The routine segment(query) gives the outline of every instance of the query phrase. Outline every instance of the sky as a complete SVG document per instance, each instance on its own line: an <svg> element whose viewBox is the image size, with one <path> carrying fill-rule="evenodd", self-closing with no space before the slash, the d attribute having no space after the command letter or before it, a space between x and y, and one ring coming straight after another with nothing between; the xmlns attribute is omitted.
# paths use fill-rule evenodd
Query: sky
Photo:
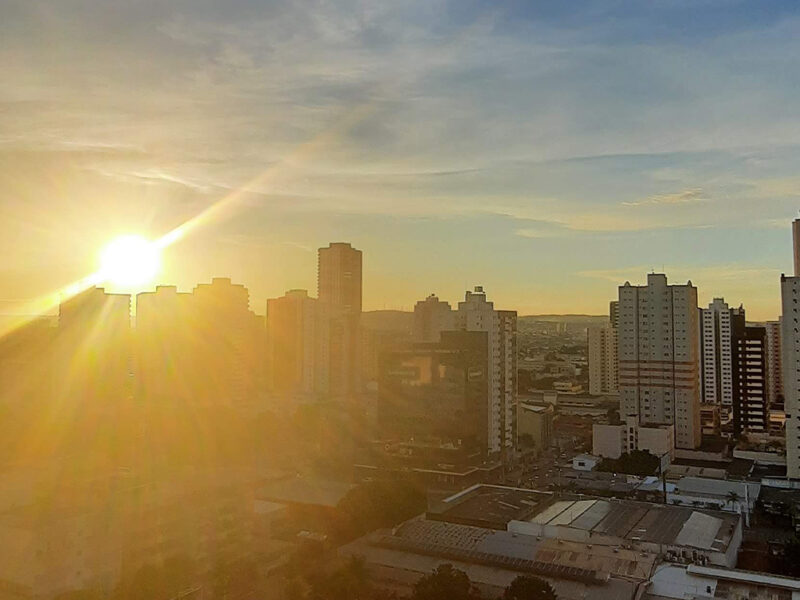
<svg viewBox="0 0 800 600"><path fill-rule="evenodd" d="M431 292L455 303L474 285L483 285L497 307L521 313L605 313L622 282L644 283L648 271L666 272L671 282L696 284L701 304L721 295L732 305L744 304L751 320L777 317L780 273L791 271L791 222L800 207L800 68L800 8L793 2L720 0L509 2L469 0L272 2L265 0L0 0L0 313L82 277L96 268L99 249L115 236L132 233L158 238L213 205L218 208L165 252L159 282L187 289L214 276L228 276L250 288L252 309L263 315L266 300L293 288L316 289L316 249L333 241L349 241L364 252L364 309L408 309Z"/></svg>

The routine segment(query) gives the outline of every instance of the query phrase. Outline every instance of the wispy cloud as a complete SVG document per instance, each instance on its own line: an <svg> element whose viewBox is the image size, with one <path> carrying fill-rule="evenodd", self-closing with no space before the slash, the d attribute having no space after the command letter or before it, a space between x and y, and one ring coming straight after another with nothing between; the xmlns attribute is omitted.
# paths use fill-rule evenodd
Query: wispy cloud
<svg viewBox="0 0 800 600"><path fill-rule="evenodd" d="M665 205L683 205L700 203L709 201L709 199L702 189L698 188L684 190L676 193L654 195L642 200L634 201L622 202L622 206L637 207L642 206Z"/></svg>

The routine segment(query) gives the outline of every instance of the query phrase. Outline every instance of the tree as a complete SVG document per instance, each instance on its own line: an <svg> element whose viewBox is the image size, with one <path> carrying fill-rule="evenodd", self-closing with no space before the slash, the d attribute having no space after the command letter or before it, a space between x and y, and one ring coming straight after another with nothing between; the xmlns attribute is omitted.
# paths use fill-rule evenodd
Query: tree
<svg viewBox="0 0 800 600"><path fill-rule="evenodd" d="M777 565L781 574L792 577L800 578L800 538L796 534L790 541L786 543L780 556Z"/></svg>
<svg viewBox="0 0 800 600"><path fill-rule="evenodd" d="M312 583L312 591L309 597L314 600L358 600L370 598L371 594L365 562L362 557L352 556L346 565L334 571L328 576L320 578Z"/></svg>
<svg viewBox="0 0 800 600"><path fill-rule="evenodd" d="M455 568L450 564L442 564L432 573L421 578L415 585L410 600L475 600L479 597L465 572Z"/></svg>
<svg viewBox="0 0 800 600"><path fill-rule="evenodd" d="M557 596L551 585L546 581L538 577L522 575L513 580L511 584L505 589L502 600L557 600Z"/></svg>
<svg viewBox="0 0 800 600"><path fill-rule="evenodd" d="M726 504L730 504L732 509L740 499L740 497L736 491L730 490L732 491L727 492L726 497Z"/></svg>

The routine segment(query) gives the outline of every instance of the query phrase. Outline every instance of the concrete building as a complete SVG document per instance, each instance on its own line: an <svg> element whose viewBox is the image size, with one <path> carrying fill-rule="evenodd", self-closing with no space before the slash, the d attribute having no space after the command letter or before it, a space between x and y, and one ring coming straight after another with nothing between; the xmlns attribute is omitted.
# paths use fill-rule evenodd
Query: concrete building
<svg viewBox="0 0 800 600"><path fill-rule="evenodd" d="M739 313L740 309L731 309L723 298L714 298L707 308L701 309L702 317L702 402L706 404L715 404L721 406L721 419L726 422L731 418L733 410L733 369L732 316Z"/></svg>
<svg viewBox="0 0 800 600"><path fill-rule="evenodd" d="M249 308L249 293L246 287L240 284L233 284L229 278L213 278L211 283L197 284L192 293L191 310L193 347L192 356L192 377L190 381L194 398L202 402L235 405L253 401L257 398L263 377L263 348L264 326L263 319L255 315Z"/></svg>
<svg viewBox="0 0 800 600"><path fill-rule="evenodd" d="M785 431L786 435L786 448L787 476L791 478L800 478L800 307L797 303L800 299L800 218L793 221L793 250L795 269L794 276L781 275L782 314L781 323L782 364L784 401L786 417Z"/></svg>
<svg viewBox="0 0 800 600"><path fill-rule="evenodd" d="M612 394L618 391L617 337L616 329L610 324L595 326L589 326L587 330L588 350L589 393L593 395Z"/></svg>
<svg viewBox="0 0 800 600"><path fill-rule="evenodd" d="M440 300L435 294L431 294L425 299L417 302L414 309L413 336L414 340L420 342L437 342L441 331L451 330L455 328L455 316L449 303Z"/></svg>
<svg viewBox="0 0 800 600"><path fill-rule="evenodd" d="M186 401L190 399L192 387L188 379L193 369L192 363L194 346L191 330L197 323L192 316L192 293L178 293L176 286L158 286L154 292L143 292L136 295L136 332L137 396L143 400L157 402L181 400Z"/></svg>
<svg viewBox="0 0 800 600"><path fill-rule="evenodd" d="M483 331L487 333L489 365L489 380L487 420L486 424L489 453L502 453L513 448L516 439L515 426L517 395L517 311L505 311L495 310L492 302L488 302L482 286L476 286L472 292L466 291L464 302L459 302L456 316L456 329L468 331Z"/></svg>
<svg viewBox="0 0 800 600"><path fill-rule="evenodd" d="M700 364L697 290L690 282L685 285L668 285L666 275L653 273L648 275L646 286L633 286L628 282L619 288L619 316L618 339L620 406L622 416L636 416L640 423L663 423L674 424L676 445L681 448L693 449L699 447L701 440L699 373Z"/></svg>
<svg viewBox="0 0 800 600"><path fill-rule="evenodd" d="M348 243L331 243L329 246L318 250L318 299L324 304L329 316L329 336L328 353L329 392L333 397L347 398L359 393L361 389L359 360L360 322L362 307L362 252L354 248Z"/></svg>
<svg viewBox="0 0 800 600"><path fill-rule="evenodd" d="M327 353L329 342L329 325L324 305L316 299L309 296L306 290L297 289L288 291L281 298L267 299L267 350L269 369L268 386L275 393L287 393L304 395L327 394L329 379Z"/></svg>
<svg viewBox="0 0 800 600"><path fill-rule="evenodd" d="M520 401L517 406L517 446L532 449L537 455L548 449L552 445L553 429L553 420L555 409L554 404L536 404Z"/></svg>
<svg viewBox="0 0 800 600"><path fill-rule="evenodd" d="M767 397L770 408L783 409L783 385L782 362L781 333L781 320L776 321L768 321L762 324L766 328L767 350Z"/></svg>
<svg viewBox="0 0 800 600"><path fill-rule="evenodd" d="M551 584L559 598L570 600L590 598L625 600L640 598L659 563L666 561L702 566L730 567L735 564L742 537L742 524L740 515L714 511L625 500L559 498L547 493L492 485L476 485L446 499L422 516L416 517L391 530L379 530L342 547L339 554L363 557L375 584L393 589L409 589L422 576L431 572L440 564L449 563L464 571L485 597L498 597L514 578L522 574L543 578Z"/></svg>
<svg viewBox="0 0 800 600"><path fill-rule="evenodd" d="M743 313L734 316L732 324L733 332L732 352L733 356L733 431L735 436L745 433L766 434L769 428L769 416L767 394L768 381L767 360L767 336L765 327L746 325Z"/></svg>
<svg viewBox="0 0 800 600"><path fill-rule="evenodd" d="M382 355L379 378L378 421L383 439L414 440L435 439L458 446L478 448L483 455L489 454L489 441L486 427L488 406L486 402L489 381L486 332L466 331L447 331L441 333L440 341L433 343L417 343L406 349L387 352Z"/></svg>
<svg viewBox="0 0 800 600"><path fill-rule="evenodd" d="M688 598L699 600L726 599L731 600L795 600L800 597L800 580L758 572L690 564L666 563L657 566L645 593L642 597L645 600L684 600Z"/></svg>
<svg viewBox="0 0 800 600"><path fill-rule="evenodd" d="M592 432L593 455L606 458L617 459L624 453L629 453L636 450L646 451L657 457L665 457L666 462L674 458L675 452L674 430L672 425L662 424L640 424L636 418L630 416L625 418L623 423L617 424L602 424L594 423Z"/></svg>

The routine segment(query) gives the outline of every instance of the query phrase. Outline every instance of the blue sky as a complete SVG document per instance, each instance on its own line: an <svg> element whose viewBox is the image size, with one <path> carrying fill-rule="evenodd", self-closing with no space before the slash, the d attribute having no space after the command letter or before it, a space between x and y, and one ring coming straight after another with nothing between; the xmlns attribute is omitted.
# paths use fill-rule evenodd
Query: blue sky
<svg viewBox="0 0 800 600"><path fill-rule="evenodd" d="M246 193L165 253L162 280L186 288L216 275L230 275L250 288L253 309L263 313L265 299L294 287L315 287L315 248L344 239L365 251L365 307L407 308L432 291L455 302L467 287L482 283L498 306L529 312L603 312L623 281L642 282L648 270L664 270L673 282L694 281L703 303L720 294L758 320L778 315L780 273L791 269L790 222L800 206L800 102L800 18L795 3L710 1L628 2L332 2L59 0L51 2L0 0L0 254L0 299L6 304L43 293L92 270L98 249L113 235L134 232L157 237L244 185Z"/></svg>

